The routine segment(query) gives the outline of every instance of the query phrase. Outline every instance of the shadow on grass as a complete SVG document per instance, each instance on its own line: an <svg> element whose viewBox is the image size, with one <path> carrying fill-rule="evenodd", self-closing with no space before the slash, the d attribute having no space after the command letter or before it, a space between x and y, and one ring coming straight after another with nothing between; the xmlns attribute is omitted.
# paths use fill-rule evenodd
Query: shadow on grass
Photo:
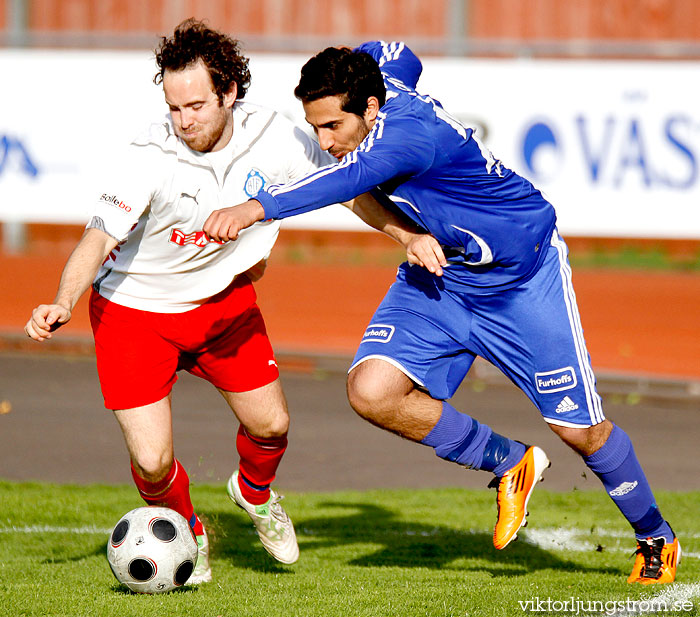
<svg viewBox="0 0 700 617"><path fill-rule="evenodd" d="M110 568L107 559L107 543L103 542L92 551L70 554L59 556L46 557L42 562L44 564L54 564L58 565L79 562L94 557L100 557L104 559L104 567L108 572ZM124 595L142 595L137 592L133 591L123 584L115 580L110 587L112 592ZM184 586L171 590L167 593L183 593L190 592L194 593L198 591L199 587L195 585L184 585Z"/></svg>
<svg viewBox="0 0 700 617"><path fill-rule="evenodd" d="M160 595L158 594L143 594L133 591L123 584L116 582L110 586L110 590L115 593L127 596L132 595L138 596L139 595ZM184 585L184 586L167 591L163 595L195 593L199 592L199 586L195 585Z"/></svg>
<svg viewBox="0 0 700 617"><path fill-rule="evenodd" d="M371 544L380 547L373 552L348 558L347 564L360 567L382 567L452 569L455 560L474 560L460 563L459 569L466 571L475 570L488 572L495 577L514 577L540 570L551 569L616 575L625 574L621 569L607 566L594 567L560 557L555 551L548 551L524 542L515 542L501 552L493 547L491 534L456 529L451 527L399 520L396 511L373 504L329 500L318 505L319 510L328 514L312 518L294 518L302 554L325 548ZM275 561L262 547L252 524L245 514L232 511L203 512L210 539L213 557L226 560L238 567L263 573L294 574L294 569ZM75 552L74 547L60 550L55 547L42 563L64 564L76 562L97 556L106 559L106 542L102 542L89 551ZM115 584L114 591L132 593L128 588ZM194 589L185 585L181 592Z"/></svg>
<svg viewBox="0 0 700 617"><path fill-rule="evenodd" d="M267 553L260 542L254 527L247 515L233 511L205 512L200 514L209 536L210 548L210 553L213 557L227 560L236 566L264 573L281 574L294 574L293 570L277 561Z"/></svg>
<svg viewBox="0 0 700 617"><path fill-rule="evenodd" d="M491 534L465 531L438 525L434 526L398 520L394 511L372 504L327 501L318 506L335 510L344 509L352 512L346 516L323 516L316 518L294 519L302 554L322 548L358 544L375 544L382 547L372 553L349 560L348 564L363 567L390 567L444 569L450 568L453 561L460 559L475 559L474 565L463 565L459 569L486 571L497 577L513 577L544 569L551 569L618 575L624 574L621 569L612 567L591 567L578 562L560 558L557 554L526 543L515 542L500 552L493 547ZM211 528L216 537L211 550L216 557L229 559L240 567L269 572L292 572L288 568L276 563L263 549L249 521L229 512L218 512L209 516Z"/></svg>

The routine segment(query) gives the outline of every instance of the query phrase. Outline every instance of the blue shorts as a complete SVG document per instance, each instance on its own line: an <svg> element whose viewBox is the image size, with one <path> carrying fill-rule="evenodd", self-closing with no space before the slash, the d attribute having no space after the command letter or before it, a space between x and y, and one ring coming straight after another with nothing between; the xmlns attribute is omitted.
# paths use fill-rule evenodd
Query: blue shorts
<svg viewBox="0 0 700 617"><path fill-rule="evenodd" d="M569 427L588 427L604 421L601 400L595 389L595 379L586 347L572 284L566 244L555 231L544 262L534 277L517 287L497 293L481 295L444 290L434 286L428 289L408 282L402 270L375 313L363 337L350 370L367 359L377 358L391 363L436 399L447 399L454 395L477 355L491 362L525 392L549 423Z"/></svg>

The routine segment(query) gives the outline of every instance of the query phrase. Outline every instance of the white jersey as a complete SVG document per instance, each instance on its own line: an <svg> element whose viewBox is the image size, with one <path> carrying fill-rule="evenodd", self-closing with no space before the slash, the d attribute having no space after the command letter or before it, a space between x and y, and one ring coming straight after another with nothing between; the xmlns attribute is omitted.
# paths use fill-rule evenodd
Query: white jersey
<svg viewBox="0 0 700 617"><path fill-rule="evenodd" d="M259 106L239 101L233 107L234 128L231 140L223 150L211 153L198 153L188 147L176 136L169 116L134 141L123 160L113 169L93 210L89 227L99 227L120 242L101 267L93 285L100 295L120 305L153 312L174 313L190 310L227 287L235 277L268 256L279 232L279 221L261 221L241 232L238 240L221 244L207 240L201 228L212 211L247 201L265 186L297 179L334 160L300 129L278 113Z"/></svg>

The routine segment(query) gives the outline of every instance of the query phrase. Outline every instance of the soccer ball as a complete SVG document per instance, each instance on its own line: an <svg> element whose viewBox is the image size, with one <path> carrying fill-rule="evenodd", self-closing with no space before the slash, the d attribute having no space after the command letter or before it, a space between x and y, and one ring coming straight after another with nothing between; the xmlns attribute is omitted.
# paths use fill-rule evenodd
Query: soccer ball
<svg viewBox="0 0 700 617"><path fill-rule="evenodd" d="M135 509L124 515L116 524L110 536L107 551L108 562L117 580L136 592L152 594L166 592L185 584L193 572L197 558L197 544L196 539L186 519L174 510L163 507L150 506Z"/></svg>

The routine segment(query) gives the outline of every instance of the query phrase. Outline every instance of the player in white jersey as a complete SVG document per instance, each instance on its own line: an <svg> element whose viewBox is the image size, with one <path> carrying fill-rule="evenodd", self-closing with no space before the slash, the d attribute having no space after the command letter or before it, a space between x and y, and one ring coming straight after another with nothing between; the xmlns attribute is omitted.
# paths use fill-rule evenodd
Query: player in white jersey
<svg viewBox="0 0 700 617"><path fill-rule="evenodd" d="M296 562L299 552L293 525L270 486L287 445L289 417L277 367L251 282L261 276L280 227L277 221L262 222L243 233L235 243L211 242L201 228L212 211L251 197L268 184L292 181L331 161L305 133L275 112L242 101L250 80L247 59L239 53L238 42L194 20L186 20L156 49L156 83L162 83L170 114L133 142L118 165L111 167L84 234L67 262L53 303L36 307L24 330L36 341L48 340L57 327L67 322L80 296L92 285L90 314L95 340L98 371L106 408L112 409L122 430L131 459L132 476L145 502L174 508L190 522L201 551L190 584L211 580L206 532L191 503L188 474L173 454L170 396L177 370L184 369L209 381L220 391L240 422L236 443L241 462L226 486L231 499L249 514L267 551L284 564ZM398 219L385 218L383 230L398 239L415 239L413 233L393 226ZM348 205L362 216L360 201Z"/></svg>
<svg viewBox="0 0 700 617"><path fill-rule="evenodd" d="M236 273L244 272L267 257L278 235L279 221L270 221L254 227L236 243L222 244L209 241L202 231L203 222L216 205L255 194L261 187L277 180L298 177L328 161L312 140L279 113L239 100L232 106L233 138L220 151L197 152L186 145L175 133L169 119L154 125L131 144L123 168L114 173L93 210L109 234L119 240L125 240L100 269L95 284L100 295L121 305L148 311L175 313L194 308L226 287Z"/></svg>

